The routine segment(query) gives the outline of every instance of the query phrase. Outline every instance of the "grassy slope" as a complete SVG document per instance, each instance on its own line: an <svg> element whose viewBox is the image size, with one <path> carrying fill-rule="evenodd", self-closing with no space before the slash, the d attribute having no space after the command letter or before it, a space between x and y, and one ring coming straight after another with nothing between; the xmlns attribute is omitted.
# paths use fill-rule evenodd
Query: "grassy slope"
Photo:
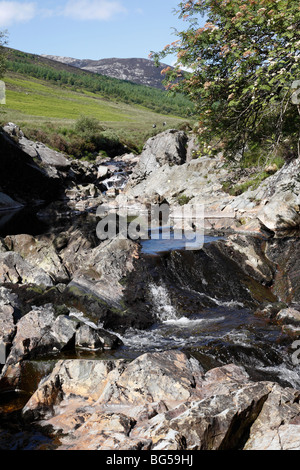
<svg viewBox="0 0 300 470"><path fill-rule="evenodd" d="M67 86L62 87L58 84L48 80L38 79L18 73L8 71L4 79L6 86L6 106L1 106L0 123L13 122L19 125L29 133L35 129L41 129L45 131L49 129L60 134L62 128L72 128L80 115L90 116L99 120L104 128L113 131L122 139L136 141L137 145L141 146L145 139L152 135L153 131L152 125L156 123L157 127L156 132L163 130L163 122L167 122L167 128L176 127L183 122L182 118L169 115L159 114L139 105L134 105L115 100L110 100L98 93L93 93L84 89L76 90ZM54 67L62 67L59 63L54 62ZM66 69L73 71L73 66Z"/></svg>

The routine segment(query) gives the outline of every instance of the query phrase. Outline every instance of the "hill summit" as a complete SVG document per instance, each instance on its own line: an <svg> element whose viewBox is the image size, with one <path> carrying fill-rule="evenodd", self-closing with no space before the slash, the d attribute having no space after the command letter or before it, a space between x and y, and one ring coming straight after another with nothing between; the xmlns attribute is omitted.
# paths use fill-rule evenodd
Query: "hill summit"
<svg viewBox="0 0 300 470"><path fill-rule="evenodd" d="M162 64L158 67L155 66L153 61L141 58L131 58L127 59L113 58L97 60L83 59L78 59L67 57L48 55L42 55L43 57L76 67L87 71L123 80L131 81L131 82L161 89L165 89L162 84L163 77L161 71L168 65Z"/></svg>

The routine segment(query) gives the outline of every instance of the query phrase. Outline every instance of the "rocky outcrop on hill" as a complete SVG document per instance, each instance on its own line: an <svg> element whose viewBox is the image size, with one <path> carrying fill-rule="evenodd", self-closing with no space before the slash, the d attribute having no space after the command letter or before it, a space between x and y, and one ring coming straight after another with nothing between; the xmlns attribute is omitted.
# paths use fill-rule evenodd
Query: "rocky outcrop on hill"
<svg viewBox="0 0 300 470"><path fill-rule="evenodd" d="M168 66L163 64L158 67L156 67L153 61L147 59L139 58L119 59L121 58L112 58L96 60L84 59L79 59L49 55L41 55L43 57L95 73L143 85L164 89L162 82L163 78L160 72Z"/></svg>

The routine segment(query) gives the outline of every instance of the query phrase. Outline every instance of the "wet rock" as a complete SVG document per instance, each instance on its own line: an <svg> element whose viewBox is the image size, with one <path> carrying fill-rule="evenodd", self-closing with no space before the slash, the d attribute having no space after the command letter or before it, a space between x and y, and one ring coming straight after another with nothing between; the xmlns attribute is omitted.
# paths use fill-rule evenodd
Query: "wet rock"
<svg viewBox="0 0 300 470"><path fill-rule="evenodd" d="M101 328L96 328L89 325L82 323L78 328L76 332L75 339L75 347L80 348L95 350L115 350L123 344L122 340L116 335L105 330Z"/></svg>
<svg viewBox="0 0 300 470"><path fill-rule="evenodd" d="M97 334L100 339L104 349L110 350L114 350L116 349L123 344L122 340L117 336L116 335L109 332L100 328L96 330Z"/></svg>

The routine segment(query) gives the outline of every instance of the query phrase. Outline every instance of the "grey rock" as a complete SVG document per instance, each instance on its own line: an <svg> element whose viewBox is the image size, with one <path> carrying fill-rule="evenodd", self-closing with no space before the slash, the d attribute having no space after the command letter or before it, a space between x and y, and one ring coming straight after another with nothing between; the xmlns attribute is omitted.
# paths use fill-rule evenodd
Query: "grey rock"
<svg viewBox="0 0 300 470"><path fill-rule="evenodd" d="M186 150L187 136L183 131L169 130L149 139L145 145L136 168L133 175L133 179L142 179L154 172L160 167L166 164L171 165L182 165L186 160Z"/></svg>
<svg viewBox="0 0 300 470"><path fill-rule="evenodd" d="M260 210L257 216L262 225L268 229L275 232L298 229L300 226L300 216L299 207L300 199L297 197L289 193L288 195L278 192L277 194L273 195L271 200Z"/></svg>
<svg viewBox="0 0 300 470"><path fill-rule="evenodd" d="M102 243L97 247L82 252L78 254L76 262L77 269L73 273L73 278L68 287L77 287L97 296L110 303L118 305L122 297L123 288L119 281L127 274L133 270L133 263L138 251L138 245L130 240L124 239L113 238Z"/></svg>
<svg viewBox="0 0 300 470"><path fill-rule="evenodd" d="M47 286L52 286L53 282L50 276L43 270L35 267L22 258L20 254L12 252L7 252L3 253L0 253L0 283L6 283L33 284Z"/></svg>
<svg viewBox="0 0 300 470"><path fill-rule="evenodd" d="M84 348L94 350L103 350L103 344L99 336L98 335L96 330L87 325L81 325L77 331L76 333L75 340L75 346L78 348Z"/></svg>
<svg viewBox="0 0 300 470"><path fill-rule="evenodd" d="M300 425L299 402L300 392L288 388L283 389L274 383L271 391L266 400L258 417L251 428L249 438L245 445L244 450L300 450Z"/></svg>
<svg viewBox="0 0 300 470"><path fill-rule="evenodd" d="M4 343L6 346L10 344L14 336L16 329L16 325L17 319L21 312L21 307L20 302L17 295L13 294L8 288L0 287L0 342Z"/></svg>
<svg viewBox="0 0 300 470"><path fill-rule="evenodd" d="M109 172L109 170L108 166L106 166L102 165L98 167L98 171L97 176L98 179L101 179L107 176Z"/></svg>
<svg viewBox="0 0 300 470"><path fill-rule="evenodd" d="M12 343L10 351L0 377L0 386L11 388L18 388L20 380L22 380L22 375L20 365L21 361L39 358L46 355L55 355L62 350L72 346L75 335L79 322L72 318L63 315L56 317L55 310L51 304L47 304L42 307L35 307L18 321L14 332L15 334Z"/></svg>
<svg viewBox="0 0 300 470"><path fill-rule="evenodd" d="M53 281L58 282L66 282L70 280L69 275L60 258L55 248L55 235L49 235L34 237L30 235L23 234L19 235L9 236L5 237L5 242L9 249L21 255L24 260L39 269L42 270L50 276Z"/></svg>

